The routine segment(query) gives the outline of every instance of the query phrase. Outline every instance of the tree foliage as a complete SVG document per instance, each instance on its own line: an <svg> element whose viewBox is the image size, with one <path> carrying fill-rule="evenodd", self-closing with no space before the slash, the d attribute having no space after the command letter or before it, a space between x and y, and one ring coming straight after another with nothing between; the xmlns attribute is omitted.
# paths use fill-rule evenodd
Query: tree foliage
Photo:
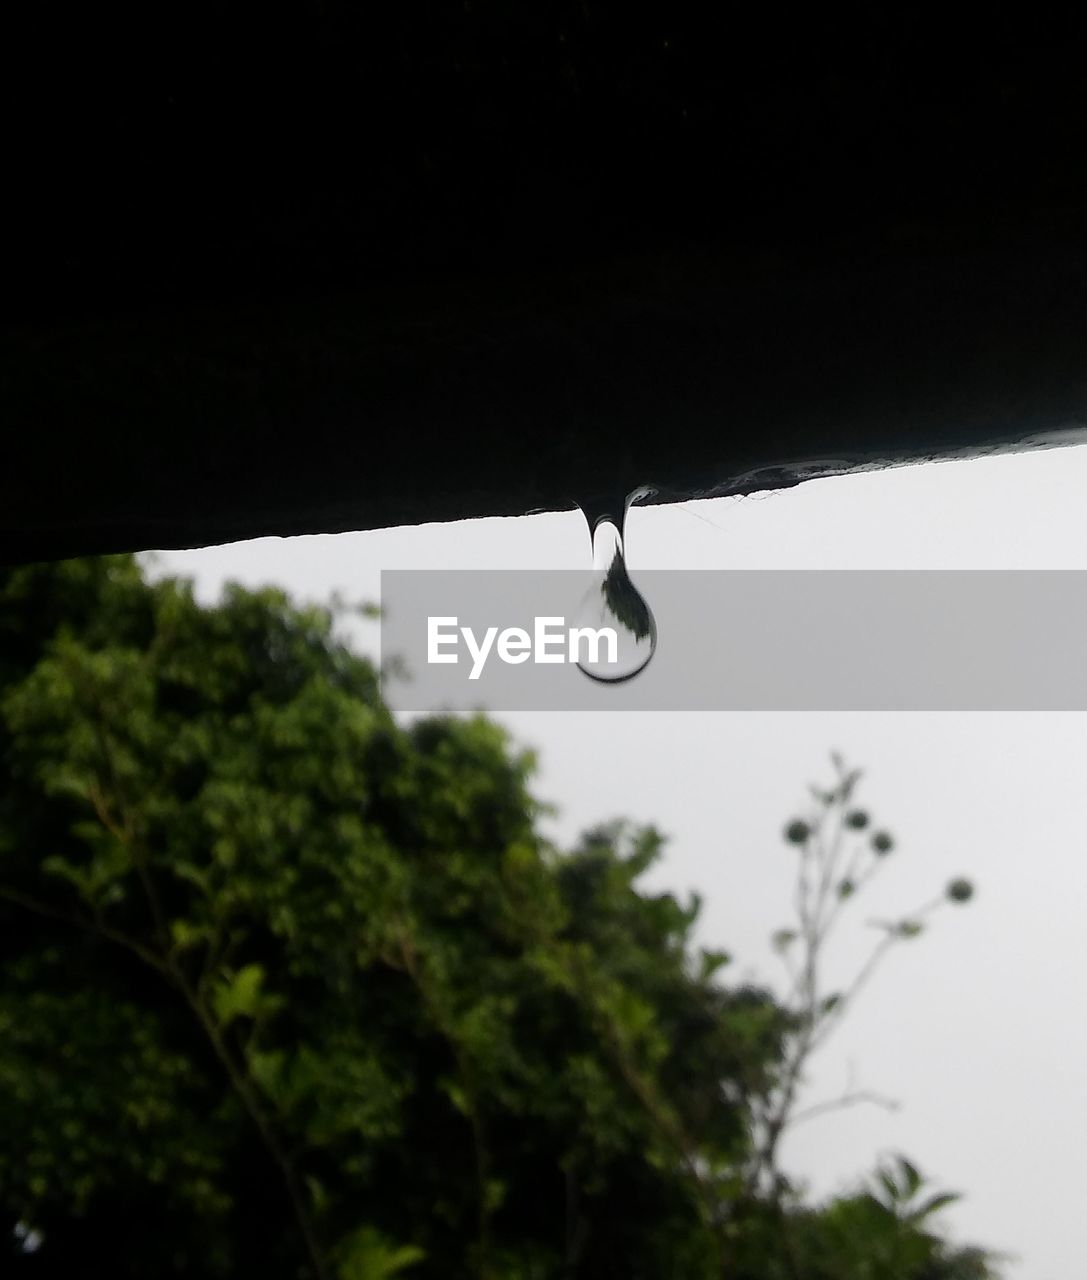
<svg viewBox="0 0 1087 1280"><path fill-rule="evenodd" d="M122 557L9 570L0 575L0 965L0 1204L13 1274L41 1277L231 1276L525 1280L883 1276L922 1280L990 1275L984 1253L975 1272L948 1270L953 1254L927 1227L940 1202L865 1193L818 1209L780 1201L753 1182L761 1116L782 1087L798 1017L758 988L722 984L728 956L693 946L697 906L637 885L662 848L657 832L613 823L564 854L542 840L528 783L533 763L485 719L435 718L400 727L382 704L376 671L337 640L334 611L294 606L280 591L229 588L215 607L199 607L184 581L147 582L134 560Z"/></svg>

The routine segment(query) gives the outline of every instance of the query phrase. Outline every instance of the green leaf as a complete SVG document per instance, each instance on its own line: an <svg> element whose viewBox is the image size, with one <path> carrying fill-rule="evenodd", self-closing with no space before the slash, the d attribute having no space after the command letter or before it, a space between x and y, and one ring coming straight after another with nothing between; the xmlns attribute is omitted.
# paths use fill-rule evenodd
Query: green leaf
<svg viewBox="0 0 1087 1280"><path fill-rule="evenodd" d="M187 950L203 944L208 940L210 932L207 926L195 924L185 919L176 919L170 923L170 931L176 948L180 951Z"/></svg>
<svg viewBox="0 0 1087 1280"><path fill-rule="evenodd" d="M876 1174L877 1179L884 1189L887 1196L887 1205L892 1208L898 1205L904 1197L904 1189L899 1185L888 1171L881 1169Z"/></svg>
<svg viewBox="0 0 1087 1280"><path fill-rule="evenodd" d="M339 1248L340 1260L337 1272L339 1280L388 1280L403 1273L426 1258L426 1252L417 1246L394 1244L373 1227L368 1226L356 1230Z"/></svg>
<svg viewBox="0 0 1087 1280"><path fill-rule="evenodd" d="M92 895L92 879L87 869L75 865L58 856L52 856L44 859L41 864L42 870L46 873L66 881L74 887L83 899L90 899Z"/></svg>
<svg viewBox="0 0 1087 1280"><path fill-rule="evenodd" d="M911 1216L913 1220L920 1221L932 1215L951 1204L958 1202L962 1198L960 1194L952 1192L944 1192L932 1195L922 1202Z"/></svg>
<svg viewBox="0 0 1087 1280"><path fill-rule="evenodd" d="M314 1211L319 1215L327 1209L329 1204L329 1196L326 1188L318 1179L311 1175L305 1175L305 1181Z"/></svg>
<svg viewBox="0 0 1087 1280"><path fill-rule="evenodd" d="M903 1176L903 1184L906 1189L908 1198L914 1196L920 1188L923 1182L922 1176L916 1167L906 1157L899 1155L897 1159L900 1170Z"/></svg>
<svg viewBox="0 0 1087 1280"><path fill-rule="evenodd" d="M470 1116L473 1110L468 1096L462 1085L452 1080L445 1080L441 1086L457 1111L466 1116Z"/></svg>
<svg viewBox="0 0 1087 1280"><path fill-rule="evenodd" d="M726 951L721 950L703 949L700 954L699 979L704 982L709 981L717 972L731 963L732 956Z"/></svg>
<svg viewBox="0 0 1087 1280"><path fill-rule="evenodd" d="M238 1017L254 1018L261 1009L261 991L265 973L260 965L250 964L242 968L230 978L219 983L214 992L213 1001L216 1016L223 1025L227 1025Z"/></svg>
<svg viewBox="0 0 1087 1280"><path fill-rule="evenodd" d="M281 1050L269 1050L265 1051L251 1050L247 1055L249 1070L253 1078L265 1094L274 1099L279 1091L283 1075L286 1054Z"/></svg>

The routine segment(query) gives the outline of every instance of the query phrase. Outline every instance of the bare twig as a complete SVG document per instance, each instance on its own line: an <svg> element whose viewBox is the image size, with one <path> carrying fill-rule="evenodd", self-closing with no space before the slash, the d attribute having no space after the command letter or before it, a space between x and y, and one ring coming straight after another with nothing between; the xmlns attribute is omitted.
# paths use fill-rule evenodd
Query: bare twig
<svg viewBox="0 0 1087 1280"><path fill-rule="evenodd" d="M790 1125L794 1126L832 1111L863 1104L870 1104L878 1106L889 1111L898 1111L901 1104L896 1100L874 1092L862 1090L844 1094L836 1099L830 1099L793 1113L790 1120Z"/></svg>

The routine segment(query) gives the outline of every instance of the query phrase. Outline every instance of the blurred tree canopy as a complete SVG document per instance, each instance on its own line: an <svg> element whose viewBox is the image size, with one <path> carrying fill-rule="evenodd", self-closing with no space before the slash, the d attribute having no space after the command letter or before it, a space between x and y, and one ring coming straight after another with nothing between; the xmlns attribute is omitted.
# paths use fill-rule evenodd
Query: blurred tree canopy
<svg viewBox="0 0 1087 1280"><path fill-rule="evenodd" d="M399 727L381 701L377 672L336 638L334 610L295 607L281 591L229 588L215 608L197 605L185 581L149 582L131 556L0 570L0 1226L5 1274L33 1277L263 1276L268 1278L566 1280L582 1277L785 1280L976 1280L994 1274L989 1254L948 1246L929 1221L950 1197L930 1194L910 1162L879 1171L873 1188L819 1207L759 1187L753 1118L780 1085L797 1016L762 990L721 983L728 957L692 945L699 904L641 890L636 882L662 848L656 832L612 824L563 854L538 835L539 808L527 789L533 762L487 720L433 719Z"/></svg>

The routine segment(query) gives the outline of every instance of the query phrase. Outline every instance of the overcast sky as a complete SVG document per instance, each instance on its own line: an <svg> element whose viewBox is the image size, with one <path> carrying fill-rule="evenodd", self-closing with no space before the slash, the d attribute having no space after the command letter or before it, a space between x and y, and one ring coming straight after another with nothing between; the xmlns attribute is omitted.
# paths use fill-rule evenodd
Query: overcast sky
<svg viewBox="0 0 1087 1280"><path fill-rule="evenodd" d="M666 856L645 883L705 897L701 941L734 954L734 975L779 983L781 973L767 939L787 918L793 861L779 834L787 818L804 809L808 783L828 778L831 748L866 771L859 798L899 844L843 929L832 966L845 982L872 944L869 916L902 916L961 874L975 881L979 895L967 908L938 912L930 933L894 953L813 1068L805 1102L837 1096L852 1082L901 1102L893 1114L870 1106L837 1112L798 1128L785 1149L785 1163L820 1195L849 1185L883 1153L902 1151L941 1187L966 1193L945 1219L957 1236L1019 1255L1007 1272L1017 1280L1066 1280L1082 1270L1081 1222L1087 1122L1083 907L1087 900L1087 715L980 713L654 713L500 714L517 741L540 751L536 793L560 808L548 831L567 844L585 827L617 815L652 822L669 836ZM632 510L627 541L630 568L864 568L1087 569L1087 446L918 467L813 482L767 495ZM571 513L248 543L161 555L155 572L193 576L202 599L213 599L226 580L280 584L302 599L325 600L334 589L353 599L379 599L379 570L395 568L585 568L590 548L582 516ZM358 647L376 651L376 627L359 633Z"/></svg>

